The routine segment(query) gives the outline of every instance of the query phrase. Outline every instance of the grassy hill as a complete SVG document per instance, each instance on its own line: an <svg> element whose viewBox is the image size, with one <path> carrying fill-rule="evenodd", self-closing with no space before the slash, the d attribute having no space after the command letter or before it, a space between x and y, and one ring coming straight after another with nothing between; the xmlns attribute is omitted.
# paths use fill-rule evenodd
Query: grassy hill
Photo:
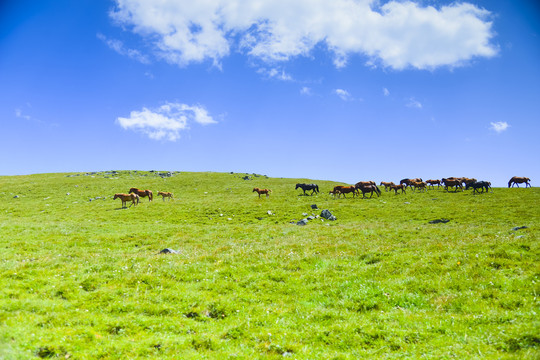
<svg viewBox="0 0 540 360"><path fill-rule="evenodd" d="M493 192L473 196L470 191L454 193L435 190L397 195L383 192L381 198L334 199L327 194L337 182L317 181L322 193L304 197L293 185L314 180L269 178L263 175L227 173L174 173L169 177L157 172L121 171L84 174L47 174L0 177L0 359L51 357L82 359L117 359L159 357L164 359L237 358L349 359L366 358L513 358L536 359L540 357L539 285L540 265L538 236L540 189L495 188ZM111 200L115 192L126 192L132 187L174 192L174 201L141 199L140 205L122 210L120 200ZM294 225L299 220L328 208L337 218L336 222L315 218L304 226ZM270 198L258 198L252 187L271 188ZM158 254L164 248L178 250L177 254ZM450 222L433 224L428 221L443 218Z"/></svg>

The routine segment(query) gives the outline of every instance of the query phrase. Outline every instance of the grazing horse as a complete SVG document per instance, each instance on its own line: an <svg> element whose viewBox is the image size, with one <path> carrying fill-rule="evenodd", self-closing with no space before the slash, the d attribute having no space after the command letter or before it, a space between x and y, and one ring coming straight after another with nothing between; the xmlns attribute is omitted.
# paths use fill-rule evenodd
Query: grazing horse
<svg viewBox="0 0 540 360"><path fill-rule="evenodd" d="M173 198L173 193L169 192L165 192L159 191L158 194L158 196L162 196L163 201L166 199L164 198L168 198L168 200L174 199Z"/></svg>
<svg viewBox="0 0 540 360"><path fill-rule="evenodd" d="M299 188L300 188L303 190L305 196L306 195L306 191L312 190L311 196L312 195L315 193L319 193L319 188L317 184L313 184L298 183L296 186L295 190Z"/></svg>
<svg viewBox="0 0 540 360"><path fill-rule="evenodd" d="M482 194L483 193L485 188L485 191L488 192L491 187L491 183L487 181L476 181L476 182L469 184L468 183L468 187L472 187L473 189L473 193L474 195L477 191L478 192L480 193L479 189L481 189Z"/></svg>
<svg viewBox="0 0 540 360"><path fill-rule="evenodd" d="M254 188L252 192L257 192L260 199L261 194L266 194L267 199L272 191L270 189L266 189Z"/></svg>
<svg viewBox="0 0 540 360"><path fill-rule="evenodd" d="M393 185L390 187L390 191L393 190L394 190L396 195L397 195L399 189L400 190L401 188L401 193L406 193L405 190L406 186L405 184L402 184L398 185Z"/></svg>
<svg viewBox="0 0 540 360"><path fill-rule="evenodd" d="M333 190L335 196L336 193L338 195L338 199L342 193L345 198L346 198L346 195L344 194L352 192L353 193L353 197L356 196L356 190L355 186L347 186L337 185L339 186L335 186Z"/></svg>
<svg viewBox="0 0 540 360"><path fill-rule="evenodd" d="M134 193L140 196L140 197L144 197L148 196L150 203L153 199L153 195L152 191L148 190L141 190L137 188L130 188L130 193Z"/></svg>
<svg viewBox="0 0 540 360"><path fill-rule="evenodd" d="M385 191L389 191L388 190L391 186L396 185L392 182L385 182L381 181L380 186L384 186L385 187Z"/></svg>
<svg viewBox="0 0 540 360"><path fill-rule="evenodd" d="M122 202L122 208L126 207L126 203L131 200L132 202L133 203L129 206L135 205L139 203L139 195L136 194L132 192L133 193L128 194L122 193L116 193L114 196L113 200L120 198ZM135 202L136 200L136 204Z"/></svg>
<svg viewBox="0 0 540 360"><path fill-rule="evenodd" d="M367 185L365 184L357 184L356 183L355 188L361 191L364 199L366 193L371 193L370 198L372 197L373 193L376 193L378 197L380 196L381 192L377 186L372 184Z"/></svg>
<svg viewBox="0 0 540 360"><path fill-rule="evenodd" d="M438 189L441 185L441 181L437 179L433 180L435 179L429 179L431 180L426 180L426 184L427 182L428 186L431 186L431 188L434 188L434 185L437 185L438 187Z"/></svg>
<svg viewBox="0 0 540 360"><path fill-rule="evenodd" d="M463 192L462 181L461 179L451 178L444 178L441 180L445 187L445 190L448 191L448 187L455 187L455 191L456 193L459 186Z"/></svg>
<svg viewBox="0 0 540 360"><path fill-rule="evenodd" d="M531 187L530 183L530 178L525 177L521 177L513 176L508 183L508 188L513 187L515 184L518 188L519 187L519 183L525 183L526 188L527 187Z"/></svg>

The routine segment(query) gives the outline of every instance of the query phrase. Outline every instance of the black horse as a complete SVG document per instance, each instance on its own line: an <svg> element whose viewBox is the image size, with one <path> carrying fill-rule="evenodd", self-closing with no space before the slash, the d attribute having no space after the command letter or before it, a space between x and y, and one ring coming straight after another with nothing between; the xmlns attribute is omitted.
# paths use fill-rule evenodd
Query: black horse
<svg viewBox="0 0 540 360"><path fill-rule="evenodd" d="M491 187L491 183L487 181L476 181L476 182L469 184L467 184L467 187L472 187L473 189L473 194L477 192L481 193L480 192L479 189L481 189L481 192L484 192L484 188L487 193Z"/></svg>
<svg viewBox="0 0 540 360"><path fill-rule="evenodd" d="M295 190L299 188L300 188L303 190L305 196L306 195L306 191L312 191L311 195L313 195L315 193L319 193L319 189L318 185L314 184L310 184L298 183L296 186Z"/></svg>

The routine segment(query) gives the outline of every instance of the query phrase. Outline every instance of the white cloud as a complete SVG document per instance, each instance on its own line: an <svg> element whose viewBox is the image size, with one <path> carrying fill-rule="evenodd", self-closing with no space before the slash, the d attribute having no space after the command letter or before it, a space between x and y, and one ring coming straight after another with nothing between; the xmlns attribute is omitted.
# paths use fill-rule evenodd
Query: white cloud
<svg viewBox="0 0 540 360"><path fill-rule="evenodd" d="M142 132L150 138L156 140L162 140L175 141L180 138L180 131L189 129L189 123L195 122L204 125L212 124L217 122L208 114L206 109L200 106L190 106L185 104L175 103L167 103L156 109L152 109L144 108L140 111L132 111L129 118L118 117L117 121L120 126L127 130L132 130Z"/></svg>
<svg viewBox="0 0 540 360"><path fill-rule="evenodd" d="M409 97L407 104L406 102L406 106L410 108L414 108L421 109L423 107L421 103L412 97L410 99Z"/></svg>
<svg viewBox="0 0 540 360"><path fill-rule="evenodd" d="M496 131L494 132L500 133L508 129L511 126L506 122L502 122L490 122L490 129Z"/></svg>
<svg viewBox="0 0 540 360"><path fill-rule="evenodd" d="M98 32L97 37L101 40L110 48L121 55L123 55L135 60L144 64L149 64L150 62L148 56L144 55L139 51L135 49L126 48L122 42L118 40L113 39L109 39L104 35Z"/></svg>
<svg viewBox="0 0 540 360"><path fill-rule="evenodd" d="M348 91L341 89L335 89L334 92L337 95L343 100L346 101L352 100L352 96L351 95Z"/></svg>
<svg viewBox="0 0 540 360"><path fill-rule="evenodd" d="M383 92L384 96L389 96L390 94L389 90L387 88L383 88Z"/></svg>
<svg viewBox="0 0 540 360"><path fill-rule="evenodd" d="M490 19L491 13L472 4L456 2L446 6L423 6L420 1L340 0L191 0L116 0L117 5L109 14L115 21L152 42L157 55L169 62L182 66L210 59L216 65L233 50L267 62L286 61L293 57L308 56L317 45L321 45L331 53L336 67L346 66L349 55L362 54L367 60L367 64L400 69L410 68L432 69L442 66L457 67L477 57L491 57L497 54L499 48L491 42L494 35ZM122 52L122 46L112 43L108 46L119 48Z"/></svg>
<svg viewBox="0 0 540 360"><path fill-rule="evenodd" d="M312 94L312 89L308 87L305 86L301 88L300 93L303 95L311 96L313 93Z"/></svg>

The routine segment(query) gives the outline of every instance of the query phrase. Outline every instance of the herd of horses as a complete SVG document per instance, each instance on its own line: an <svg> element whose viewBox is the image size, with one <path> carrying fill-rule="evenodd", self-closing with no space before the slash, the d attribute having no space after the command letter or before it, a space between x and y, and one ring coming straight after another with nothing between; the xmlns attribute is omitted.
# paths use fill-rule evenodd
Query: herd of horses
<svg viewBox="0 0 540 360"><path fill-rule="evenodd" d="M139 204L141 197L148 197L150 202L153 201L153 192L147 189L143 190L136 188L130 188L129 193L116 193L112 200L121 199L122 203L122 208L127 207L127 202L131 201L132 202L130 206ZM162 196L164 202L166 197L169 201L174 198L172 192L167 192L159 191L157 196Z"/></svg>
<svg viewBox="0 0 540 360"><path fill-rule="evenodd" d="M396 196L399 193L406 193L407 188L413 191L426 191L431 188L431 189L443 187L447 192L452 187L456 193L459 189L464 190L473 189L473 194L493 191L489 181L478 181L473 178L459 177L451 177L439 179L431 179L424 181L420 178L408 179L410 178L402 179L397 185L393 182L386 182L382 181L378 186L384 186L385 191L394 191ZM361 193L363 199L368 193L371 197L375 194L380 197L381 191L374 181L361 181L353 185L337 185L328 193L340 199L341 195L351 194L355 197ZM113 199L121 199L123 208L127 207L127 202L131 201L130 207L139 204L141 197L148 197L150 202L153 201L153 192L147 189L143 190L136 188L130 188L129 193L116 193ZM305 193L311 191L310 196L319 192L319 188L317 184L313 184L297 183L295 189L301 189L304 195L309 195ZM525 183L525 187L531 187L529 178L525 177L519 177L513 176L508 183L508 188L516 186ZM264 194L268 198L272 190L255 187L252 192L256 192L259 197ZM163 201L173 199L173 194L169 192L158 191L158 196L162 196Z"/></svg>
<svg viewBox="0 0 540 360"><path fill-rule="evenodd" d="M491 182L487 181L478 181L477 179L464 177L450 177L448 178L424 180L420 178L408 179L410 178L402 179L397 185L393 182L386 182L382 181L379 186L384 186L385 191L394 191L396 196L399 193L406 193L407 188L413 191L425 191L431 189L443 187L446 192L453 188L454 192L472 189L474 194L492 191ZM381 191L374 181L361 181L353 185L348 186L344 185L335 186L329 193L335 197L346 197L346 194L351 194L355 197L361 193L364 199L368 193L370 198L375 194L380 197ZM519 184L524 183L526 187L531 187L529 178L525 177L519 177L513 176L508 183L508 188L515 186L519 187ZM312 190L311 195L320 191L316 184L296 184L296 189L301 188L306 196L306 191Z"/></svg>

